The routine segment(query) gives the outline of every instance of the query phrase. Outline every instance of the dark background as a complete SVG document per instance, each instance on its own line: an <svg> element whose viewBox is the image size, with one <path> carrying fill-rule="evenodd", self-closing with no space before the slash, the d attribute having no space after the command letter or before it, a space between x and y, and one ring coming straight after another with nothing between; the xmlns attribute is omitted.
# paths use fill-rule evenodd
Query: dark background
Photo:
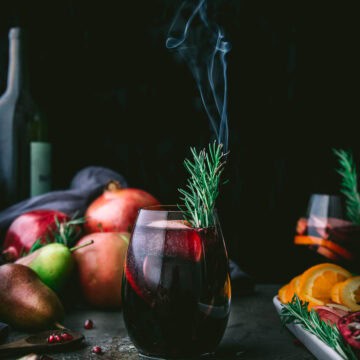
<svg viewBox="0 0 360 360"><path fill-rule="evenodd" d="M228 55L230 154L226 176L231 181L223 188L218 206L224 233L231 257L259 281L284 281L321 259L306 249L292 245L296 220L305 212L310 193L336 193L339 188L339 179L335 171L336 162L331 151L333 147L352 148L355 156L360 159L360 132L355 128L359 118L359 56L359 21L357 12L350 2L326 2L229 0L210 1L216 10L216 19L223 28L233 48ZM154 194L164 203L176 203L178 195L176 189L185 183L185 172L182 165L183 158L189 155L189 146L203 146L211 139L211 133L194 81L188 68L164 47L166 34L180 1L161 0L145 1L95 1L52 1L2 1L0 7L0 93L6 86L8 48L7 35L10 27L15 25L27 28L32 96L48 116L54 152L54 188L66 188L75 172L87 165L100 165L110 167L122 173L133 187L140 187Z"/></svg>

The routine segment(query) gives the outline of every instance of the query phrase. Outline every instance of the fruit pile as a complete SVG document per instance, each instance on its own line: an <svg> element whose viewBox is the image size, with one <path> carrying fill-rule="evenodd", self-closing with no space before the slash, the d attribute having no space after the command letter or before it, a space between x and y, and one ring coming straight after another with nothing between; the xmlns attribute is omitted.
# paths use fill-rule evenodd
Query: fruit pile
<svg viewBox="0 0 360 360"><path fill-rule="evenodd" d="M360 276L354 276L347 270L340 266L330 263L324 263L312 267L308 269L302 274L293 278L290 282L281 288L278 293L278 298L284 305L281 315L285 318L294 311L296 311L298 324L302 324L303 328L317 336L328 345L338 352L342 357L347 359L360 358Z"/></svg>
<svg viewBox="0 0 360 360"><path fill-rule="evenodd" d="M360 311L360 276L354 276L347 270L340 266L330 263L324 263L311 267L302 274L295 277L287 284L280 289L278 293L279 300L283 303L287 303L291 302L294 295L296 294L300 300L304 301L309 303L309 309L319 306L325 306L329 305L333 307L341 308L348 311Z"/></svg>
<svg viewBox="0 0 360 360"><path fill-rule="evenodd" d="M121 308L121 290L123 266L131 231L136 219L138 210L142 207L159 205L158 200L143 190L127 188L122 190L117 183L111 182L102 194L88 208L83 219L72 219L66 214L51 209L30 211L19 216L10 226L3 242L2 258L8 263L0 267L0 319L19 329L33 330L53 328L57 321L61 321L64 315L63 300L75 289L80 288L84 299L88 304L101 308ZM57 339L50 338L51 343Z"/></svg>

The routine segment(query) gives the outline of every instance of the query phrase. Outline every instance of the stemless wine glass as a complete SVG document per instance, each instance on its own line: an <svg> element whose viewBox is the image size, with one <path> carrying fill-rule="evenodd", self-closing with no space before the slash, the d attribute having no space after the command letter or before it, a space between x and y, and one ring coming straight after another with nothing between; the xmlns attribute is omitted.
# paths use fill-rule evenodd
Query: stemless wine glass
<svg viewBox="0 0 360 360"><path fill-rule="evenodd" d="M306 217L300 218L297 224L296 234L294 242L299 245L308 245L312 249L327 258L340 264L347 263L347 266L354 264L359 257L360 253L360 229L359 225L354 224L347 219L345 214L343 200L340 196L325 194L313 194L310 198Z"/></svg>
<svg viewBox="0 0 360 360"><path fill-rule="evenodd" d="M214 351L223 336L230 312L231 292L227 253L218 219L215 213L215 226L201 229L193 228L184 219L183 213L176 206L147 207L140 210L131 238L124 267L122 294L124 321L130 337L142 358L161 359L189 358Z"/></svg>

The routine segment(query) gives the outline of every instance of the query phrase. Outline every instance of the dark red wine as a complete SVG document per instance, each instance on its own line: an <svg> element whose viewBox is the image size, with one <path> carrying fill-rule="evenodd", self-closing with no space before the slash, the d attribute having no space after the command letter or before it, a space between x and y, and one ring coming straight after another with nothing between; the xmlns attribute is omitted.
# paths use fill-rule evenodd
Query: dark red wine
<svg viewBox="0 0 360 360"><path fill-rule="evenodd" d="M128 251L123 281L124 317L129 335L137 348L145 355L173 358L196 356L214 350L223 336L229 316L231 292L226 256L222 256L224 248L215 228L196 230L185 226L174 221L170 228L136 226Z"/></svg>

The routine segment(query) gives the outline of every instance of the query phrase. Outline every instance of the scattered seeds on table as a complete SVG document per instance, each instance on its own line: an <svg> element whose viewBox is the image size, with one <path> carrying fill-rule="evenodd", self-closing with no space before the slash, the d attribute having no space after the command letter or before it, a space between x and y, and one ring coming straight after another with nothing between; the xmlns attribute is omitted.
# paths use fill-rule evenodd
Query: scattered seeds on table
<svg viewBox="0 0 360 360"><path fill-rule="evenodd" d="M93 325L94 325L92 320L91 319L87 319L89 320L86 320L84 324L84 328L87 330L93 329Z"/></svg>
<svg viewBox="0 0 360 360"><path fill-rule="evenodd" d="M95 346L92 348L92 352L96 354L102 354L102 350L101 347L97 346Z"/></svg>

